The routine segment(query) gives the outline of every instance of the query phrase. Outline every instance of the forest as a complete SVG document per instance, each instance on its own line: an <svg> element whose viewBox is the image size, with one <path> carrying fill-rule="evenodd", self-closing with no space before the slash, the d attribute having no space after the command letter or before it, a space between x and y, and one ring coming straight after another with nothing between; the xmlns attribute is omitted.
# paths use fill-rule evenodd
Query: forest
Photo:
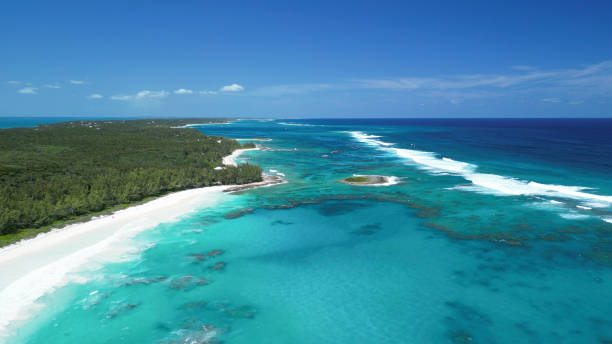
<svg viewBox="0 0 612 344"><path fill-rule="evenodd" d="M73 121L27 128L0 129L0 236L18 233L27 229L38 228L121 205L132 203L173 191L220 184L244 184L261 180L261 169L257 166L246 164L215 169L222 164L222 158L237 149L252 147L252 144L243 145L232 139L205 135L198 130L190 128L176 128L187 123L202 123L202 120L156 120Z"/></svg>

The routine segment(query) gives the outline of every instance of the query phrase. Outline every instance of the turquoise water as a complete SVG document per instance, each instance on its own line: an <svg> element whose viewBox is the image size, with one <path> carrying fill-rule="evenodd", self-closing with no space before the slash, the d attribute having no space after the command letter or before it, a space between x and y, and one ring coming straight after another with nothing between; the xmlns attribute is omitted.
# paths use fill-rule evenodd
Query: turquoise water
<svg viewBox="0 0 612 344"><path fill-rule="evenodd" d="M10 343L424 343L607 343L612 341L612 238L612 197L612 141L608 137L612 121L444 120L306 120L302 121L244 121L198 128L205 133L240 138L272 138L269 142L256 141L267 150L246 152L240 159L285 174L289 183L225 196L217 207L196 211L177 222L162 224L134 239L141 252L124 261L81 273L89 281L69 284L42 298L45 305L34 317L14 328ZM361 188L342 184L337 181L355 174L375 174L399 177L398 185Z"/></svg>

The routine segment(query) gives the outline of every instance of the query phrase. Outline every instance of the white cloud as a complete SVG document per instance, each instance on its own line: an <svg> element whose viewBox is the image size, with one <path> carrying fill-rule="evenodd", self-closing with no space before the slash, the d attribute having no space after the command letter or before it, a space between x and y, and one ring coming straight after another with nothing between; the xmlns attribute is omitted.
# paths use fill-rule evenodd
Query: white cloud
<svg viewBox="0 0 612 344"><path fill-rule="evenodd" d="M538 69L528 66L514 66L516 72L504 74L475 74L431 76L413 76L397 78L367 79L360 79L352 80L348 83L331 85L330 90L350 89L377 90L411 92L415 96L431 96L437 93L450 100L453 97L444 95L444 93L460 92L464 94L459 100L473 98L496 97L500 98L519 97L532 97L537 100L550 103L559 103L564 98L581 98L585 101L589 98L609 99L612 95L612 60L578 68L547 70ZM546 97L550 94L556 94L561 97Z"/></svg>
<svg viewBox="0 0 612 344"><path fill-rule="evenodd" d="M159 91L155 91L143 90L139 92L138 92L135 97L136 99L157 98L164 98L168 96L169 92L163 90Z"/></svg>
<svg viewBox="0 0 612 344"><path fill-rule="evenodd" d="M545 71L537 70L527 66L517 66L523 73L507 74L476 74L432 77L412 77L381 79L363 79L353 80L356 86L367 89L408 90L442 90L459 89L492 88L506 89L510 88L521 89L538 89L558 87L568 90L573 87L578 90L585 90L608 94L612 93L612 61L605 61L594 65L590 65L580 69L570 69Z"/></svg>
<svg viewBox="0 0 612 344"><path fill-rule="evenodd" d="M124 101L131 100L148 100L166 98L170 93L164 90L158 91L143 90L133 95L117 95L111 96L111 99Z"/></svg>
<svg viewBox="0 0 612 344"><path fill-rule="evenodd" d="M84 83L84 81L76 80L69 80L70 84L77 85L83 85Z"/></svg>
<svg viewBox="0 0 612 344"><path fill-rule="evenodd" d="M275 96L297 94L302 94L319 91L334 90L350 89L352 87L349 85L341 85L319 84L290 84L288 85L283 85L263 87L257 89L253 92L255 95L268 96Z"/></svg>
<svg viewBox="0 0 612 344"><path fill-rule="evenodd" d="M6 84L13 85L18 85L23 84L21 83L23 82L14 80L10 80L6 82L8 83Z"/></svg>
<svg viewBox="0 0 612 344"><path fill-rule="evenodd" d="M93 99L102 99L103 97L103 95L96 93L89 95L88 98Z"/></svg>
<svg viewBox="0 0 612 344"><path fill-rule="evenodd" d="M37 92L38 88L34 87L26 87L18 90L17 92L21 94L37 94Z"/></svg>
<svg viewBox="0 0 612 344"><path fill-rule="evenodd" d="M207 90L202 90L198 92L199 94L204 95L214 95L219 94L215 91Z"/></svg>
<svg viewBox="0 0 612 344"><path fill-rule="evenodd" d="M50 84L44 85L44 87L54 89L58 89L62 87L58 84L54 83L55 84Z"/></svg>
<svg viewBox="0 0 612 344"><path fill-rule="evenodd" d="M438 89L442 90L449 89L460 89L482 87L488 87L505 88L552 76L551 73L535 72L526 74L512 75L482 75L478 74L441 77L414 77L387 79L364 79L354 80L364 88L398 90L406 89L410 90L423 89Z"/></svg>
<svg viewBox="0 0 612 344"><path fill-rule="evenodd" d="M123 101L132 100L134 97L130 95L114 95L110 97L112 98L110 99L114 100L118 100Z"/></svg>
<svg viewBox="0 0 612 344"><path fill-rule="evenodd" d="M189 89L188 89L180 88L182 89L178 89L173 92L176 94L193 94L193 91Z"/></svg>
<svg viewBox="0 0 612 344"><path fill-rule="evenodd" d="M238 84L234 83L234 84L224 86L219 90L222 92L236 92L243 91L244 89L244 87Z"/></svg>

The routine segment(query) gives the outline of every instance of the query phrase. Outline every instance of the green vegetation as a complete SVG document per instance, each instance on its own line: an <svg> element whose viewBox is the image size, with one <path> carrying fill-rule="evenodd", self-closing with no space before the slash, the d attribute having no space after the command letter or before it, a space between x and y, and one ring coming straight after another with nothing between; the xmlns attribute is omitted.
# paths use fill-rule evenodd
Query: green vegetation
<svg viewBox="0 0 612 344"><path fill-rule="evenodd" d="M54 225L104 211L117 208L169 192L218 184L243 184L261 180L261 168L251 165L230 166L215 170L221 163L223 157L240 148L250 148L253 144L241 146L237 141L219 137L207 136L195 129L178 129L173 127L191 123L201 123L215 120L190 120L78 121L39 126L34 128L17 128L0 130L0 245L44 230Z"/></svg>
<svg viewBox="0 0 612 344"><path fill-rule="evenodd" d="M364 176L357 176L353 177L350 177L345 179L346 182L363 183L368 182L368 178Z"/></svg>

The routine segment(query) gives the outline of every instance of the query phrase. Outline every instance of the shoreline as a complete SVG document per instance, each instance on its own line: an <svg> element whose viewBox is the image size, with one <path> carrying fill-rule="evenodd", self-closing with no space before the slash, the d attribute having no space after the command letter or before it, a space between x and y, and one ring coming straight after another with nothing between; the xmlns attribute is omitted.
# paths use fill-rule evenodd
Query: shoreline
<svg viewBox="0 0 612 344"><path fill-rule="evenodd" d="M275 185L288 183L287 181L281 177L276 175L268 175L264 174L262 178L264 179L260 182L256 182L247 184L231 186L223 191L225 193L232 193L246 190L256 188L260 188L267 187Z"/></svg>
<svg viewBox="0 0 612 344"><path fill-rule="evenodd" d="M162 223L175 222L181 217L200 209L217 205L226 194L256 187L271 186L285 181L263 177L265 181L242 185L221 185L178 191L138 204L100 216L93 217L89 221L79 222L40 233L33 237L24 239L0 248L0 327L0 344L10 333L11 324L28 319L38 299L49 292L70 282L82 282L83 278L73 273L83 271L100 263L125 259L125 254L137 254L139 250L130 239L142 232L153 228ZM258 148L236 150L222 159L224 164L237 166L235 159L244 151Z"/></svg>
<svg viewBox="0 0 612 344"><path fill-rule="evenodd" d="M181 217L196 210L216 205L222 197L224 190L232 186L228 185L185 190L169 194L140 205L133 206L83 223L78 223L44 233L30 239L26 239L0 249L0 324L0 340L12 322L27 319L30 314L26 311L31 309L38 299L47 293L72 281L80 281L73 273L89 265L109 261L121 260L122 256L135 249L129 245L129 239L142 232L163 223L175 221Z"/></svg>
<svg viewBox="0 0 612 344"><path fill-rule="evenodd" d="M180 126L176 126L170 128L176 129L189 128L201 126L212 125L226 125L231 123L233 121L227 121L223 122L215 122L201 123L197 123L187 124Z"/></svg>
<svg viewBox="0 0 612 344"><path fill-rule="evenodd" d="M250 148L238 149L234 151L230 155L223 157L222 161L223 165L232 166L236 166L238 165L236 159L239 156L244 152L247 151L258 150L262 149L259 147L255 147L257 148Z"/></svg>
<svg viewBox="0 0 612 344"><path fill-rule="evenodd" d="M254 138L234 138L234 140L239 141L255 141L268 142L273 140L270 138L263 138L258 137Z"/></svg>

